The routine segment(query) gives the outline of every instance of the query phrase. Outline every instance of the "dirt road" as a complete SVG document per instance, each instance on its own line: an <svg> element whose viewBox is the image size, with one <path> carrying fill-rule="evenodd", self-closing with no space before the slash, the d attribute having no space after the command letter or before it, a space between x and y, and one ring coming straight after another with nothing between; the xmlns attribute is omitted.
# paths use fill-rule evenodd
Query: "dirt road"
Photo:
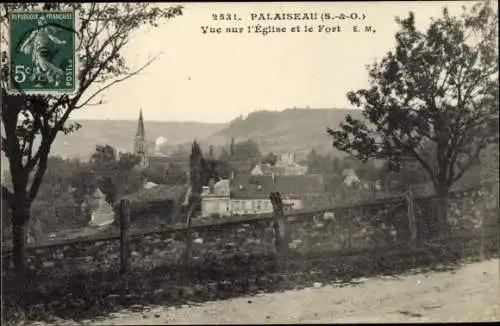
<svg viewBox="0 0 500 326"><path fill-rule="evenodd" d="M202 305L176 309L160 307L154 307L141 313L123 312L114 314L105 320L89 323L93 325L172 324L220 324L243 323L329 323L419 322L500 321L499 259L490 260L466 265L453 272L435 272L427 274L409 275L397 278L374 278L364 279L362 284L340 287L329 285L322 287L268 294L207 303Z"/></svg>

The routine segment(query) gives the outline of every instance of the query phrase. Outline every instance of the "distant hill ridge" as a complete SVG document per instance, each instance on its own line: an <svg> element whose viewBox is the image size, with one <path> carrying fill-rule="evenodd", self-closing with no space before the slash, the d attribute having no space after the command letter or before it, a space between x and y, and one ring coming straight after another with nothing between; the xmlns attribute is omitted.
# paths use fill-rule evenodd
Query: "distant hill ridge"
<svg viewBox="0 0 500 326"><path fill-rule="evenodd" d="M239 117L227 123L148 121L146 114L145 121L146 136L150 143L154 143L155 139L162 136L167 138L170 144L187 144L196 139L201 143L204 151L208 149L208 145L219 146L229 146L232 137L237 141L252 139L258 143L263 154L270 152L298 152L307 151L313 148L322 152L341 156L345 155L332 147L332 138L326 134L326 127L336 128L344 119L346 114L350 114L356 118L362 118L362 110L336 109L321 109L296 108L279 111L256 111L249 114L244 118ZM87 160L94 151L97 144L108 144L118 149L132 152L137 125L137 120L80 120L74 120L82 124L82 128L76 132L69 135L59 135L52 146L51 155L66 157L73 157ZM6 162L2 152L2 163Z"/></svg>
<svg viewBox="0 0 500 326"><path fill-rule="evenodd" d="M329 153L340 156L345 155L332 147L332 139L326 132L326 127L337 128L344 119L347 114L359 119L363 119L362 110L344 109L313 109L295 108L278 111L256 111L251 113L245 118L239 117L230 122L229 126L215 133L214 137L206 139L206 142L214 141L224 139L226 142L232 138L238 140L251 139L259 143L262 152L266 153L271 151L275 152L294 151L302 151L314 148L321 152Z"/></svg>
<svg viewBox="0 0 500 326"><path fill-rule="evenodd" d="M130 152L133 150L134 139L137 129L137 120L72 120L81 123L82 128L76 132L69 135L60 135L53 144L51 154L66 157L77 157L83 159L87 159L95 150L96 144L108 144L118 149ZM204 138L209 136L226 126L225 124L193 122L148 121L145 115L145 122L146 136L149 142L154 143L155 139L162 136L168 139L168 142L174 144L181 143L196 138Z"/></svg>

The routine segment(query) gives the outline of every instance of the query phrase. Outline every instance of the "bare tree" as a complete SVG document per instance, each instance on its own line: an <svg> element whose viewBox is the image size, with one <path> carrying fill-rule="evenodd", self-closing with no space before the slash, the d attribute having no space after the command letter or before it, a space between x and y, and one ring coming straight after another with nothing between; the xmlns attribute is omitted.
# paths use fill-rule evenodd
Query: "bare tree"
<svg viewBox="0 0 500 326"><path fill-rule="evenodd" d="M6 51L1 52L1 97L3 134L2 135L2 149L9 161L13 189L8 189L2 185L2 197L12 209L13 247L15 269L18 276L24 277L26 272L25 255L25 229L30 216L30 207L38 192L47 166L47 161L53 142L60 133L68 134L80 128L79 124L67 121L73 111L101 103L98 98L103 92L117 84L126 80L139 73L151 64L157 57L150 59L137 69L133 70L128 66L123 54L123 50L130 40L133 33L145 26L155 27L162 21L182 14L182 6L165 7L156 6L149 3L48 3L42 4L30 3L2 4L0 14L0 31L7 34L9 13L13 10L31 10L35 9L54 10L74 10L79 17L81 24L76 32L79 40L77 50L80 66L78 77L79 85L76 93L72 95L33 96L24 94L14 95L7 93L8 67L9 59ZM2 34L2 48L7 48L7 38Z"/></svg>

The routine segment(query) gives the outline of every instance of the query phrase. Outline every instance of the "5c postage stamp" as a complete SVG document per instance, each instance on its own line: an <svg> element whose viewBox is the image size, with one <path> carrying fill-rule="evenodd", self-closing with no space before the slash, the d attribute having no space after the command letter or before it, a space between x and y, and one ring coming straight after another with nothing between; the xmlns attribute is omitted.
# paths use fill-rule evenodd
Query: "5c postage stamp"
<svg viewBox="0 0 500 326"><path fill-rule="evenodd" d="M77 88L77 59L76 49L77 35L76 28L77 18L74 11L24 11L22 12L11 12L9 19L10 30L9 34L10 68L9 81L10 91L19 93L32 94L73 94Z"/></svg>

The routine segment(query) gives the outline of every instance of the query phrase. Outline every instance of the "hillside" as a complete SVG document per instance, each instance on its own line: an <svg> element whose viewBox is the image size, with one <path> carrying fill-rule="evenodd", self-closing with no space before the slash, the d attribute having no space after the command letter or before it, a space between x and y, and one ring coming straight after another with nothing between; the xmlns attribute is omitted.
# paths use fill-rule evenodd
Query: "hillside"
<svg viewBox="0 0 500 326"><path fill-rule="evenodd" d="M336 128L344 119L347 113L356 118L362 119L362 111L358 110L336 109L287 109L282 111L259 111L251 113L245 118L238 118L234 120L225 128L217 132L211 137L204 140L208 143L211 142L215 145L229 144L230 139L234 137L236 141L247 139L251 139L259 143L261 151L265 153L272 151L277 152L290 151L299 152L309 150L313 148L323 152L342 156L344 154L332 148L332 139L326 132L326 127Z"/></svg>
<svg viewBox="0 0 500 326"><path fill-rule="evenodd" d="M118 149L132 152L134 139L137 128L137 121L119 120L81 120L82 128L73 134L67 135L61 135L57 138L52 147L52 155L59 155L65 157L77 157L87 159L95 149L96 144L108 144ZM175 122L153 121L145 121L146 138L152 143L155 139L161 136L166 137L170 143L176 144L192 140L196 138L204 138L227 126L222 124L195 122Z"/></svg>
<svg viewBox="0 0 500 326"><path fill-rule="evenodd" d="M185 144L190 148L190 144L195 138L199 140L204 151L208 150L208 145L221 146L228 146L233 136L237 142L247 139L251 139L258 142L262 153L291 151L299 153L307 151L314 148L322 152L343 156L345 154L336 150L332 146L332 139L326 133L326 127L336 128L348 113L357 118L362 118L361 111L357 110L335 109L288 109L281 111L259 111L251 113L245 118L237 118L228 124L217 123L185 122L145 121L146 136L151 144L160 136L166 137L170 145ZM118 149L132 152L134 139L137 127L137 121L127 120L77 120L82 124L82 128L76 132L69 135L62 135L58 136L52 147L51 155L66 157L75 157L87 160L95 149L96 144L108 144ZM7 163L2 152L2 163Z"/></svg>
<svg viewBox="0 0 500 326"><path fill-rule="evenodd" d="M73 120L83 125L78 131L69 135L59 134L52 146L51 155L56 156L80 158L86 161L94 151L97 144L108 144L118 149L129 151L133 150L134 139L137 128L137 121L127 120ZM207 137L227 126L226 124L194 122L145 121L146 137L151 144L154 144L155 139L162 136L168 139L168 143L174 145L185 142L190 142L197 137L198 139ZM1 155L2 171L8 169L8 162L2 151Z"/></svg>

